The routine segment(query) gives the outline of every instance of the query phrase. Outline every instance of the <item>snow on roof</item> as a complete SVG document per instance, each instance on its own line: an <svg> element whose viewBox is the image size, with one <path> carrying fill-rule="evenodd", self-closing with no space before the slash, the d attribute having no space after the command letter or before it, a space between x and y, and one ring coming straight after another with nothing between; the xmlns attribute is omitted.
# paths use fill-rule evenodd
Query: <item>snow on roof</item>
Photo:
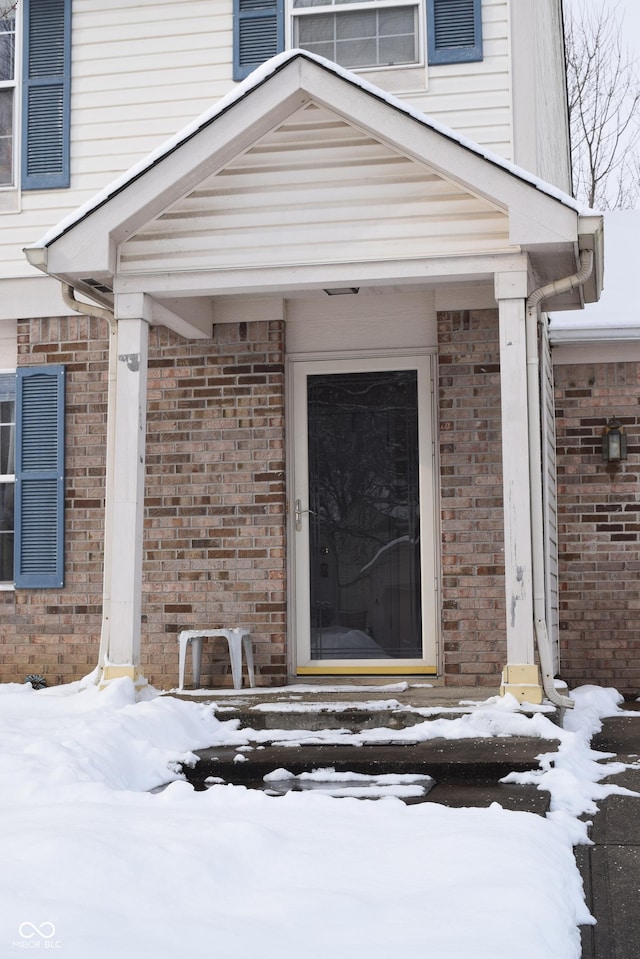
<svg viewBox="0 0 640 959"><path fill-rule="evenodd" d="M412 108L401 100L333 62L304 50L293 49L272 58L257 68L244 80L207 110L88 200L60 221L29 248L34 249L45 248L98 208L174 151L289 63L299 57L315 63L403 113L509 173L530 184L537 189L583 215L594 212L581 206L574 198L522 168L476 143L423 113Z"/></svg>
<svg viewBox="0 0 640 959"><path fill-rule="evenodd" d="M602 295L598 302L589 304L583 310L560 312L551 314L550 330L552 335L566 333L567 337L591 332L595 339L599 330L606 330L608 339L625 338L635 329L640 336L640 308L636 291L638 244L640 237L640 210L610 211L604 214L604 282Z"/></svg>

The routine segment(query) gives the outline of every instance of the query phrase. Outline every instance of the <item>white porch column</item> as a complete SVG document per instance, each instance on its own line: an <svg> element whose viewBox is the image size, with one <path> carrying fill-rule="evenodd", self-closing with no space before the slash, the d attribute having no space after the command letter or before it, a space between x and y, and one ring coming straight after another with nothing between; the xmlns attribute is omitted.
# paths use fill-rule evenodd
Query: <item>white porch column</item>
<svg viewBox="0 0 640 959"><path fill-rule="evenodd" d="M543 694L539 671L534 656L533 586L532 567L529 425L527 390L526 319L527 274L523 272L495 275L495 289L499 312L503 487L504 505L504 543L506 610L507 662L503 673L501 693L510 692L522 701L541 703Z"/></svg>
<svg viewBox="0 0 640 959"><path fill-rule="evenodd" d="M135 680L138 676L140 646L146 417L147 397L148 322L150 306L145 295L116 296L115 312L118 328L115 399L115 410L108 411L114 418L113 482L107 482L107 491L112 490L112 504L105 512L110 528L105 530L105 536L110 539L110 549L104 553L110 568L105 570L105 594L109 593L106 656L102 677L106 680L125 675Z"/></svg>

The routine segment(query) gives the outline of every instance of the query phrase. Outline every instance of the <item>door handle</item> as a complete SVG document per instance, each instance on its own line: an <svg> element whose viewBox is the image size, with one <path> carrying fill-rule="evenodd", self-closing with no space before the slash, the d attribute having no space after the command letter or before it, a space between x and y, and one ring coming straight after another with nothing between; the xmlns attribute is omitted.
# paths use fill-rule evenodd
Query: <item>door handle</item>
<svg viewBox="0 0 640 959"><path fill-rule="evenodd" d="M301 499L295 499L295 510L294 514L295 518L295 530L300 532L302 528L302 517L304 514L315 515L317 514L311 509L303 509Z"/></svg>

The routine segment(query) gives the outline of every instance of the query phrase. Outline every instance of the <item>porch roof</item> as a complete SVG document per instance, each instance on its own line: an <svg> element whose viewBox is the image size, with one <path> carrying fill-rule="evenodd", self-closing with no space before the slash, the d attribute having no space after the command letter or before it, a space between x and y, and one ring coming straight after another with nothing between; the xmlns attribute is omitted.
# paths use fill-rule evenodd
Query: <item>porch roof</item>
<svg viewBox="0 0 640 959"><path fill-rule="evenodd" d="M161 321L169 325L178 300L190 299L186 314L196 314L203 298L241 292L288 294L339 285L416 287L491 278L494 272L528 269L533 287L575 272L581 249L595 250L595 271L583 290L556 299L554 309L575 308L599 298L602 280L601 216L581 209L571 197L439 124L353 74L306 52L293 50L268 62L208 111L25 250L30 263L110 306L118 293L146 293L165 306Z"/></svg>

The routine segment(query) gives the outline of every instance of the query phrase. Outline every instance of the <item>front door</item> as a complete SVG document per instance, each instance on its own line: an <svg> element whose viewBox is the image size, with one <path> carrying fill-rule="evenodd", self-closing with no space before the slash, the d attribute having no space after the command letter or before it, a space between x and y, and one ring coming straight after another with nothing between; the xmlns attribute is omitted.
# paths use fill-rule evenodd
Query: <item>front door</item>
<svg viewBox="0 0 640 959"><path fill-rule="evenodd" d="M436 624L434 544L433 451L431 432L431 382L429 357L293 362L294 483L291 509L295 558L294 593L298 673L436 673Z"/></svg>

